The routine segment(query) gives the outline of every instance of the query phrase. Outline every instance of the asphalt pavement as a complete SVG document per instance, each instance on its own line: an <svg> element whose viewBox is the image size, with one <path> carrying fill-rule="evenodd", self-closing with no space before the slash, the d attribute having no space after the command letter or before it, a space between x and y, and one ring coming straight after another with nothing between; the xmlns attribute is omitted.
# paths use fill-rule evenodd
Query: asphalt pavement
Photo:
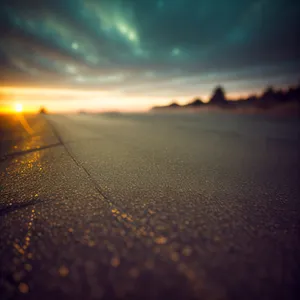
<svg viewBox="0 0 300 300"><path fill-rule="evenodd" d="M300 120L270 117L206 112L199 114L118 114L86 115L16 115L0 117L0 291L1 299L250 299L298 299L300 271L300 222L299 155Z"/></svg>

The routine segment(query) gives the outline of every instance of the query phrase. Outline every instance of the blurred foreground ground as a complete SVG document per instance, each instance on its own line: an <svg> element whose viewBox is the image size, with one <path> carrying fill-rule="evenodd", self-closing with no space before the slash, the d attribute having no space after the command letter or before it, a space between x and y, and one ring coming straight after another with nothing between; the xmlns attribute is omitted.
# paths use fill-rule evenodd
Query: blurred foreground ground
<svg viewBox="0 0 300 300"><path fill-rule="evenodd" d="M203 114L67 115L25 116L34 134L26 133L16 116L1 117L0 182L0 288L1 299L152 299L297 299L300 261L299 224L299 120L250 115L246 116L208 112Z"/></svg>

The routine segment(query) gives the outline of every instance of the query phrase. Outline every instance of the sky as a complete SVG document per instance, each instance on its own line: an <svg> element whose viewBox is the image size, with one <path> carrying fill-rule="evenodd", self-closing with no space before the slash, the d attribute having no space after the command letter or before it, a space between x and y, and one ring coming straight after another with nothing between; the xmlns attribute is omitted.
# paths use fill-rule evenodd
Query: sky
<svg viewBox="0 0 300 300"><path fill-rule="evenodd" d="M29 110L35 110L42 104L51 111L72 111L83 109L90 111L113 110L145 110L154 105L163 105L175 101L185 103L197 97L207 101L215 85L222 84L229 97L236 98L253 93L259 93L268 85L282 87L299 82L300 71L300 2L291 0L110 0L0 0L0 110L8 110L12 103L20 102Z"/></svg>

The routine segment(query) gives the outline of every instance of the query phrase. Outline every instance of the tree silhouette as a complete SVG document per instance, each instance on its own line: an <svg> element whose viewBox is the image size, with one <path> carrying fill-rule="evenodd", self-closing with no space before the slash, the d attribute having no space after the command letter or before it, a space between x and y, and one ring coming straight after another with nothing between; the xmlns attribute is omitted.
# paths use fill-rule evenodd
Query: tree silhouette
<svg viewBox="0 0 300 300"><path fill-rule="evenodd" d="M187 105L190 106L197 107L203 105L204 104L202 100L198 98L195 99L190 103Z"/></svg>
<svg viewBox="0 0 300 300"><path fill-rule="evenodd" d="M247 97L243 97L239 99L227 99L223 87L219 85L214 89L212 94L208 103L204 103L201 99L195 98L190 102L184 105L179 105L174 101L170 104L166 106L161 106L153 107L156 111L157 109L174 108L196 108L208 105L215 105L225 109L232 109L241 107L243 108L250 107L257 108L265 110L284 104L297 102L300 103L300 79L297 85L292 85L286 88L275 88L271 86L266 87L264 91L260 95L252 94Z"/></svg>
<svg viewBox="0 0 300 300"><path fill-rule="evenodd" d="M266 88L264 92L263 91L262 99L270 99L274 97L275 93L274 88L271 86L270 86Z"/></svg>
<svg viewBox="0 0 300 300"><path fill-rule="evenodd" d="M41 107L39 111L40 114L47 114L47 112L45 108L43 107Z"/></svg>
<svg viewBox="0 0 300 300"><path fill-rule="evenodd" d="M292 101L300 101L300 81L298 85L289 87L288 92L287 90L286 96L287 100Z"/></svg>
<svg viewBox="0 0 300 300"><path fill-rule="evenodd" d="M176 101L174 101L167 107L172 108L176 108L180 107L179 103L178 105Z"/></svg>
<svg viewBox="0 0 300 300"><path fill-rule="evenodd" d="M210 104L217 105L222 105L227 104L227 102L224 89L220 86L217 86L214 90L209 102Z"/></svg>
<svg viewBox="0 0 300 300"><path fill-rule="evenodd" d="M273 87L272 86L268 86L264 91L261 96L260 99L261 100L257 102L257 106L262 109L267 109L273 106L276 102L275 91Z"/></svg>

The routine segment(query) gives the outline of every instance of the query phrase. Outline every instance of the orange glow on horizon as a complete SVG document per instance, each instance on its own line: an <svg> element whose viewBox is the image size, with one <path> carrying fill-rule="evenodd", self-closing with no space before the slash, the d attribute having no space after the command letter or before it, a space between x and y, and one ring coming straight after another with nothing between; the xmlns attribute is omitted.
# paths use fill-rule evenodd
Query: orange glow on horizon
<svg viewBox="0 0 300 300"><path fill-rule="evenodd" d="M41 106L45 107L49 112L75 112L79 110L84 110L88 112L120 111L127 112L133 111L138 112L146 111L155 106L167 105L174 101L181 105L186 104L194 100L198 96L189 94L185 96L178 97L174 94L167 97L149 96L145 96L147 93L143 95L126 95L119 91L109 91L91 90L64 88L57 88L13 86L4 86L0 88L0 94L4 95L5 103L0 103L0 113L16 113L17 107L13 107L14 103L23 103L22 111L25 113L34 113L38 112ZM233 100L253 93L242 92L244 93L227 93L227 97ZM204 102L208 102L210 95L198 95Z"/></svg>

